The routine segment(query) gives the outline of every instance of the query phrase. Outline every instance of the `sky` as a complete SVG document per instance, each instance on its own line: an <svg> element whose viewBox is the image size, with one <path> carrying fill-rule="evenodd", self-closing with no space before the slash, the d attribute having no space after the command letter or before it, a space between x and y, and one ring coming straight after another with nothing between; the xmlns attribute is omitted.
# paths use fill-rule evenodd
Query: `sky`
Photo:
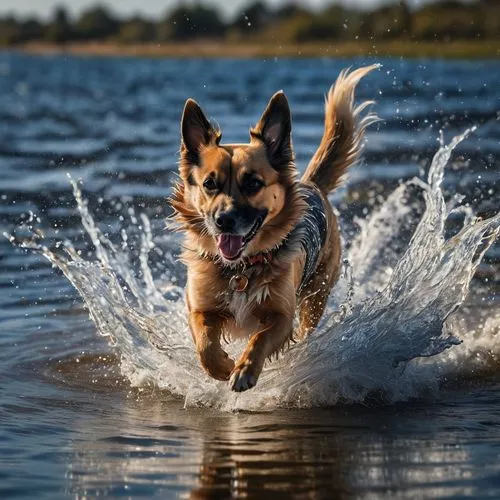
<svg viewBox="0 0 500 500"><path fill-rule="evenodd" d="M124 17L139 13L152 18L160 18L168 11L180 4L195 3L177 0L61 0L0 0L0 15L11 14L21 17L32 15L45 19L49 19L56 5L65 5L69 12L74 15L78 15L84 9L96 3L106 4L117 14ZM215 5L227 17L231 17L252 0L204 0L200 3ZM346 5L367 8L374 7L386 3L392 3L391 0L335 0L335 3L342 3ZM334 3L334 0L295 0L295 3L302 3L314 8L319 8L324 5ZM409 5L416 6L433 0L409 0ZM267 0L268 4L277 5L290 2L290 0Z"/></svg>

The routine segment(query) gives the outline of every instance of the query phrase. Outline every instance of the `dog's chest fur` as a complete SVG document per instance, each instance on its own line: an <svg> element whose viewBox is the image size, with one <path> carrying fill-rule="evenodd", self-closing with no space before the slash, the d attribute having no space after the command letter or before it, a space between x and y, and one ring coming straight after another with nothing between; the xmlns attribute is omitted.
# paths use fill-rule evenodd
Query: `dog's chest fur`
<svg viewBox="0 0 500 500"><path fill-rule="evenodd" d="M269 283L263 282L250 284L244 291L238 291L228 290L226 297L226 307L233 317L236 325L239 329L243 330L248 334L252 334L258 324L258 320L253 314L254 309L266 301L270 296L270 290Z"/></svg>

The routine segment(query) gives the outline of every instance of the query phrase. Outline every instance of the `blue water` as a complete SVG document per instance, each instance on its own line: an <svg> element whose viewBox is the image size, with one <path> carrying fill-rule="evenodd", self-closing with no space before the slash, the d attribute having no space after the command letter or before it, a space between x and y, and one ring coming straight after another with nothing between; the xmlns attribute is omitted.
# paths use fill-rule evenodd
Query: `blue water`
<svg viewBox="0 0 500 500"><path fill-rule="evenodd" d="M344 402L325 408L227 413L209 407L197 408L150 380L132 384L118 350L97 334L79 295L63 275L39 254L14 247L6 238L0 244L0 496L5 497L48 498L110 496L294 498L366 497L375 498L497 497L500 493L499 428L500 378L497 374L500 331L500 249L493 245L478 268L466 300L450 327L465 343L448 351L448 365L457 351L459 369L444 374L437 387L421 388L402 402L387 402L386 395L371 393L359 404ZM304 167L321 137L323 95L342 68L372 62L361 60L171 60L41 57L2 53L0 63L0 230L10 232L35 215L48 242L70 240L86 260L94 250L84 230L66 173L83 181L83 192L93 216L111 238L127 227L131 252L139 253L138 212L150 218L153 232L175 257L179 242L165 231L164 218L170 213L165 201L174 182L179 144L179 118L185 98L194 96L222 128L224 142L244 142L272 92L284 88L292 108L298 168ZM341 213L344 238L348 247L367 219L401 182L425 173L437 148L440 129L447 139L476 124L479 129L458 146L446 171L443 188L447 199L463 194L462 204L486 218L500 209L500 63L386 59L382 68L359 85L358 100L373 99L382 122L369 130L363 162L352 173L348 185L332 197ZM389 265L406 247L416 217L424 210L417 192L406 215L409 221L399 237L378 252L379 264ZM171 271L182 285L183 267L153 251L150 266ZM452 236L464 219L458 213L450 217L445 230Z"/></svg>

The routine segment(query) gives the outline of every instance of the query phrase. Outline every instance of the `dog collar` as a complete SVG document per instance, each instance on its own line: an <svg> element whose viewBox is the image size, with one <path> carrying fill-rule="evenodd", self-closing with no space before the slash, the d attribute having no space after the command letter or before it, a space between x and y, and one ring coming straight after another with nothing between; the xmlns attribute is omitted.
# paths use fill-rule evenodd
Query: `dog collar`
<svg viewBox="0 0 500 500"><path fill-rule="evenodd" d="M244 263L245 269L259 264L269 264L272 260L273 256L271 251L267 250L267 251L256 254L245 258ZM235 292L244 292L248 286L249 280L248 276L243 272L234 274L229 281L229 288Z"/></svg>
<svg viewBox="0 0 500 500"><path fill-rule="evenodd" d="M272 261L273 255L271 251L267 250L266 251L250 256L246 257L244 260L246 267L250 267L257 264L268 264Z"/></svg>

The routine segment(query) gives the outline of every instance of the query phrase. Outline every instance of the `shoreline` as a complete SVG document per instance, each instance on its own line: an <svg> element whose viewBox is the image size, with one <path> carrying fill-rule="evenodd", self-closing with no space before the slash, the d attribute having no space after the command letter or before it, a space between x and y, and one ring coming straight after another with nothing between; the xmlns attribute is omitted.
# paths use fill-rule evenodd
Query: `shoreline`
<svg viewBox="0 0 500 500"><path fill-rule="evenodd" d="M357 57L385 57L471 59L495 59L500 57L500 40L437 42L414 42L406 40L393 40L372 43L363 41L357 42L340 42L328 41L321 43L311 42L300 44L292 44L218 41L196 41L181 43L166 43L122 44L111 42L92 42L60 44L52 44L43 42L1 48L35 55L48 55L67 54L79 56L134 57L169 58L273 58Z"/></svg>

